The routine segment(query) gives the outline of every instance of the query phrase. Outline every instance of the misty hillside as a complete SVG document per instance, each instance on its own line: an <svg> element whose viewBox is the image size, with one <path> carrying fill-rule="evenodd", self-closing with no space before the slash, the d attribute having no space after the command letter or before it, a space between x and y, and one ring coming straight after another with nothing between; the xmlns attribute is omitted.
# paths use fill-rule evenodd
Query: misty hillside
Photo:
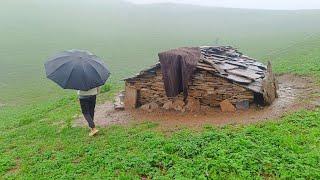
<svg viewBox="0 0 320 180"><path fill-rule="evenodd" d="M295 44L302 44L319 39L320 29L319 19L320 11L276 11L214 8L186 5L163 4L147 5L136 5L125 2L95 0L97 1L61 1L49 1L33 0L26 2L5 0L0 7L0 19L1 23L0 36L1 40L0 47L1 64L0 69L0 101L7 102L15 101L19 103L29 100L39 100L56 95L62 92L59 88L45 79L43 71L43 63L47 57L59 51L76 48L87 49L104 58L110 67L113 75L112 80L116 81L131 74L135 73L141 68L151 64L156 61L158 52L167 49L182 46L188 46L228 44L236 47L253 57L272 58L272 53Z"/></svg>
<svg viewBox="0 0 320 180"><path fill-rule="evenodd" d="M137 5L118 0L1 0L0 15L0 179L245 179L320 179L320 86L320 10L286 11L236 9L170 4ZM183 91L188 92L187 98L182 92L175 97L167 97L168 86L173 91L180 89L191 66L192 57L186 59L183 66L161 67L169 72L162 73L159 67L151 69L157 73L145 72L138 77L127 81L126 86L122 79L137 73L142 69L158 61L158 52L182 46L198 46L202 45L230 45L239 49L242 53L265 63L272 61L272 69L252 61L228 48L201 48L204 55L197 65L197 71L192 72L188 86L183 86ZM65 54L56 57L46 68L52 76L46 78L44 64L47 59L58 52L70 49L86 49L101 57L111 69L111 76L99 92L92 90L77 94L75 90L63 90L51 80L62 82L68 87L77 86L79 76L82 85L89 85L105 79L106 71L84 55L81 61L76 62ZM273 4L279 8L283 5L298 5L284 0ZM300 2L311 4L312 0ZM184 77L178 77L180 70Z"/></svg>

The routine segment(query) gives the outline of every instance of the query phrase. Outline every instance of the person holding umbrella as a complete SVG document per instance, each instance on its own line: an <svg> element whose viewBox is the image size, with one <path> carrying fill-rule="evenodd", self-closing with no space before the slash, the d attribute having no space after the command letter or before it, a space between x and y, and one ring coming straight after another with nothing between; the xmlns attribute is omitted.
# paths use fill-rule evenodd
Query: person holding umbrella
<svg viewBox="0 0 320 180"><path fill-rule="evenodd" d="M87 51L81 50L70 50L57 54L48 60L45 64L46 76L60 86L65 89L69 89L78 90L78 96L82 112L91 130L88 136L94 136L98 131L95 126L94 119L94 111L96 103L96 97L99 92L99 87L105 84L110 75L110 72L104 62L98 57Z"/></svg>

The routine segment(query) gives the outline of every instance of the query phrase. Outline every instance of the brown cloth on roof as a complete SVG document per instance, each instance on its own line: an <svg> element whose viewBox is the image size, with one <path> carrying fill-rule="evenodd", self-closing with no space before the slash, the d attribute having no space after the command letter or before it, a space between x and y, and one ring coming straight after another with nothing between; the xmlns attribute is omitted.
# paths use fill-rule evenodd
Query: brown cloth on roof
<svg viewBox="0 0 320 180"><path fill-rule="evenodd" d="M164 52L158 54L160 62L163 75L164 84L167 97L174 97L183 92L185 100L188 95L188 83L195 69L200 58L201 53L199 47L185 47L171 50Z"/></svg>

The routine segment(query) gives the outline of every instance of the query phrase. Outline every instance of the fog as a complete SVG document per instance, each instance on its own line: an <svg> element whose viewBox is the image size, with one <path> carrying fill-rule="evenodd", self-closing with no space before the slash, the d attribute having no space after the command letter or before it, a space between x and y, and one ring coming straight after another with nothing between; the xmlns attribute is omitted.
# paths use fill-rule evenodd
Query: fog
<svg viewBox="0 0 320 180"><path fill-rule="evenodd" d="M320 9L320 1L318 0L263 0L127 0L127 1L140 4L161 3L171 3L190 4L206 6L223 7L236 8L259 9L289 10L306 9Z"/></svg>

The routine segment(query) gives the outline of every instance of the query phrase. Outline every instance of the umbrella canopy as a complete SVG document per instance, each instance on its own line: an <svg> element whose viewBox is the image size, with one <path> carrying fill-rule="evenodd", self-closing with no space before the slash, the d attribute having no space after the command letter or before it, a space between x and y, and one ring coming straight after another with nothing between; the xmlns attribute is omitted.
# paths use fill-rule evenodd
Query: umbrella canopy
<svg viewBox="0 0 320 180"><path fill-rule="evenodd" d="M110 72L107 67L105 63L98 57L91 53L87 51L81 50L68 50L55 55L46 62L45 65L46 76L60 86L65 89L69 89L82 90L86 91L93 88L103 85L110 76Z"/></svg>

